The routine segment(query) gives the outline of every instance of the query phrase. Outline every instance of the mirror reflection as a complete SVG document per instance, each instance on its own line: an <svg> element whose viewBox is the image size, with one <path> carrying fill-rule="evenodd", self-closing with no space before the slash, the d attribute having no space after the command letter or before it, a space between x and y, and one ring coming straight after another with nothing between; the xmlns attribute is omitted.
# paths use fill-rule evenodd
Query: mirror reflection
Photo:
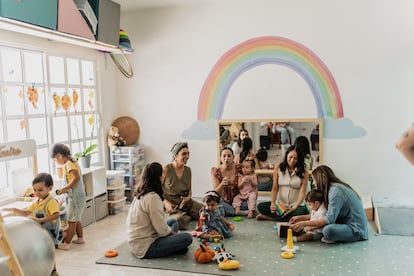
<svg viewBox="0 0 414 276"><path fill-rule="evenodd" d="M259 184L258 187L259 191L271 191L273 167L282 162L287 148L295 143L304 143L305 162L310 170L321 164L322 148L322 119L262 119L260 120L222 120L218 121L218 135L217 139L218 145L218 162L220 162L220 151L222 147L227 146L232 148L234 152L236 164L240 162L240 157L244 159L244 154L241 155L243 145L252 145L249 155L255 156L256 164L256 172ZM250 138L245 141L246 137Z"/></svg>

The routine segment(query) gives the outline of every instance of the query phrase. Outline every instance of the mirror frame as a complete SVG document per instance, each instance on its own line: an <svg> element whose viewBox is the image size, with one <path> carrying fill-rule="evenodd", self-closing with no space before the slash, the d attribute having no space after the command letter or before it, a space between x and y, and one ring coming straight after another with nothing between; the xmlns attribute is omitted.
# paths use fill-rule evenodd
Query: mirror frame
<svg viewBox="0 0 414 276"><path fill-rule="evenodd" d="M288 119L284 118L273 118L271 119L235 119L217 120L216 128L217 154L217 163L219 166L220 162L220 126L223 125L231 126L232 123L250 123L273 122L284 122L291 123L298 122L302 123L311 122L319 125L319 144L318 142L319 160L318 165L323 164L323 118L292 118ZM255 173L258 174L272 175L274 171L273 169L255 169ZM270 191L259 191L259 195L270 195ZM308 137L310 144L312 140ZM251 133L249 131L249 137L251 137ZM279 164L273 164L276 166Z"/></svg>

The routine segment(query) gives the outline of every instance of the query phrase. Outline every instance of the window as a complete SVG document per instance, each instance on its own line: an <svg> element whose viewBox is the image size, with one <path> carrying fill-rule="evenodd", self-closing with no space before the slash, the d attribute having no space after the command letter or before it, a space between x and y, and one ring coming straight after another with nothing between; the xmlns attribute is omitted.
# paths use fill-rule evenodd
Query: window
<svg viewBox="0 0 414 276"><path fill-rule="evenodd" d="M31 138L36 141L37 149L37 160L39 172L48 172L54 175L55 165L49 157L49 152L52 145L58 142L67 144L71 149L73 154L83 150L92 143L100 143L98 138L99 128L98 94L96 88L96 67L94 61L63 56L49 55L44 52L1 46L0 48L0 143ZM8 177L0 182L0 198L12 195L13 188L11 178L13 171L23 168L31 167L31 160L29 159L11 161L0 163L0 175ZM94 154L92 163L99 163L101 159L101 154Z"/></svg>

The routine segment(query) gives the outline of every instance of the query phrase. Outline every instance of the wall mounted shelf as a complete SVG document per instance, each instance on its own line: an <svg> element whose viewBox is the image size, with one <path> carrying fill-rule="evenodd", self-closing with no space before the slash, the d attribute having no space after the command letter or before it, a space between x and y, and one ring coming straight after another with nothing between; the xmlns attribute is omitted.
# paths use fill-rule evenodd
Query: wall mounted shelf
<svg viewBox="0 0 414 276"><path fill-rule="evenodd" d="M10 19L2 17L0 17L0 29L13 32L29 35L46 39L83 47L93 49L104 52L112 53L116 54L121 53L121 51L118 46L111 45L97 41L65 33L59 32L58 31L41 27L23 22Z"/></svg>

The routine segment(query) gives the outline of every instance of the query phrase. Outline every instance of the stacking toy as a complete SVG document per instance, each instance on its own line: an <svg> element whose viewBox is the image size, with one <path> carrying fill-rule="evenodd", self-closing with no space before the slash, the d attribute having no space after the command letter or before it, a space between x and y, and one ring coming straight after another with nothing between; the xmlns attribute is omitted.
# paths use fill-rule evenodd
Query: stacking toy
<svg viewBox="0 0 414 276"><path fill-rule="evenodd" d="M293 233L291 228L289 228L288 231L287 238L287 242L286 246L282 247L281 250L282 251L286 251L294 253L299 250L299 247L295 246L294 247L293 240Z"/></svg>

